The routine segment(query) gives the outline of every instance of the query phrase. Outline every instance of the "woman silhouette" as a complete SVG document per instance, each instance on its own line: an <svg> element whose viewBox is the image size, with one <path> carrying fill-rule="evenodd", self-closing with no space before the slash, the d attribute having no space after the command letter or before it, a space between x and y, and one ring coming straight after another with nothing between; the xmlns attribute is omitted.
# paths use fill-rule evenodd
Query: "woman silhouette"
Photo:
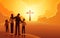
<svg viewBox="0 0 60 38"><path fill-rule="evenodd" d="M13 33L14 23L14 19L13 14L11 14L10 21L10 23L11 33Z"/></svg>

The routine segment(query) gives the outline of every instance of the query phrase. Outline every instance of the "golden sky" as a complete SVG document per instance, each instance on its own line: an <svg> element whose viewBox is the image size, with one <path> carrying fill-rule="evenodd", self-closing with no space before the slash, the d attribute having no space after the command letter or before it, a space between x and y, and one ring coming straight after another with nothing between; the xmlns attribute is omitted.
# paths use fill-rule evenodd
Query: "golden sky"
<svg viewBox="0 0 60 38"><path fill-rule="evenodd" d="M2 3L4 7L10 11L13 11L15 15L18 13L22 14L20 15L26 18L27 20L28 18L28 14L25 13L28 12L30 10L35 14L32 14L32 20L37 20L39 16L41 17L45 17L49 18L56 15L57 7L57 5L60 0L0 0L0 3ZM6 14L5 12L4 15Z"/></svg>

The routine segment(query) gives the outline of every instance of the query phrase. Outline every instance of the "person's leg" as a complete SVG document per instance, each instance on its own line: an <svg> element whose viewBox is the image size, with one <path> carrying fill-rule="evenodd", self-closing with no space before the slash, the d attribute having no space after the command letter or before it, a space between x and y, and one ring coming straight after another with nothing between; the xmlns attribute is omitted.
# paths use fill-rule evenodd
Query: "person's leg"
<svg viewBox="0 0 60 38"><path fill-rule="evenodd" d="M13 26L11 24L11 33L13 33L13 28L12 30Z"/></svg>
<svg viewBox="0 0 60 38"><path fill-rule="evenodd" d="M11 34L12 32L12 22L10 26Z"/></svg>
<svg viewBox="0 0 60 38"><path fill-rule="evenodd" d="M25 26L23 26L23 32L25 35Z"/></svg>
<svg viewBox="0 0 60 38"><path fill-rule="evenodd" d="M6 27L6 33L7 31L7 25Z"/></svg>
<svg viewBox="0 0 60 38"><path fill-rule="evenodd" d="M17 25L16 23L15 30L15 35L17 35Z"/></svg>
<svg viewBox="0 0 60 38"><path fill-rule="evenodd" d="M18 23L18 35L20 35L20 25Z"/></svg>
<svg viewBox="0 0 60 38"><path fill-rule="evenodd" d="M23 30L24 30L22 25L22 33L23 35Z"/></svg>
<svg viewBox="0 0 60 38"><path fill-rule="evenodd" d="M24 35L25 33L25 26L24 28Z"/></svg>
<svg viewBox="0 0 60 38"><path fill-rule="evenodd" d="M14 27L13 22L11 28L11 33L13 33L13 25Z"/></svg>
<svg viewBox="0 0 60 38"><path fill-rule="evenodd" d="M9 32L9 27L7 25L7 32Z"/></svg>

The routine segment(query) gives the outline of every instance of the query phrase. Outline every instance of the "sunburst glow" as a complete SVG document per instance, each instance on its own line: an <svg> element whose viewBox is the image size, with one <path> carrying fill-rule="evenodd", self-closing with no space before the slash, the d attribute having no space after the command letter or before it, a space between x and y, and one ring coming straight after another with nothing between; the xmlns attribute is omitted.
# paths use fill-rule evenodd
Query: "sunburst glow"
<svg viewBox="0 0 60 38"><path fill-rule="evenodd" d="M26 13L29 12L29 10L31 10L31 12L33 12L33 14L31 14L31 19L32 21L37 21L38 20L38 16L40 16L40 15L44 15L43 8L42 8L43 6L41 5L41 7L39 7L39 5L36 4L30 5L25 3L23 1L22 4L23 6L21 7L21 9L19 9L22 13L21 14L27 21L29 20L29 14ZM39 8L41 8L39 9Z"/></svg>
<svg viewBox="0 0 60 38"><path fill-rule="evenodd" d="M33 13L32 15L31 13L31 20L33 21L37 21L38 19L38 17L42 16L40 17L45 17L49 18L54 16L55 14L56 16L56 9L57 1L59 0L17 0L19 1L15 0L1 0L1 2L5 8L6 8L11 11L13 11L16 16L18 12L19 13L20 13L22 17L24 17L28 22L29 18L29 15L25 13L27 13L30 9ZM46 10L50 12L46 13ZM4 14L6 15L5 12Z"/></svg>

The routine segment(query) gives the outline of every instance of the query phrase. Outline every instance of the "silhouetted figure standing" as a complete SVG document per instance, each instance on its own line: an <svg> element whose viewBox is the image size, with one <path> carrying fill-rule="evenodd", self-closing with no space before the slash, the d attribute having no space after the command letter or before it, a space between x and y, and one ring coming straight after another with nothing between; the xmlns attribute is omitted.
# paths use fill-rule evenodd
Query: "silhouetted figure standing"
<svg viewBox="0 0 60 38"><path fill-rule="evenodd" d="M21 20L20 15L19 13L15 18L14 16L15 22L15 35L17 35L17 29L18 31L18 35L20 35L20 24Z"/></svg>
<svg viewBox="0 0 60 38"><path fill-rule="evenodd" d="M5 22L6 32L10 31L9 30L9 24L8 20L5 20Z"/></svg>
<svg viewBox="0 0 60 38"><path fill-rule="evenodd" d="M10 21L10 27L11 33L13 33L14 27L14 19L13 14L11 14Z"/></svg>
<svg viewBox="0 0 60 38"><path fill-rule="evenodd" d="M23 19L22 24L22 34L25 34L25 26L26 24L25 19Z"/></svg>

